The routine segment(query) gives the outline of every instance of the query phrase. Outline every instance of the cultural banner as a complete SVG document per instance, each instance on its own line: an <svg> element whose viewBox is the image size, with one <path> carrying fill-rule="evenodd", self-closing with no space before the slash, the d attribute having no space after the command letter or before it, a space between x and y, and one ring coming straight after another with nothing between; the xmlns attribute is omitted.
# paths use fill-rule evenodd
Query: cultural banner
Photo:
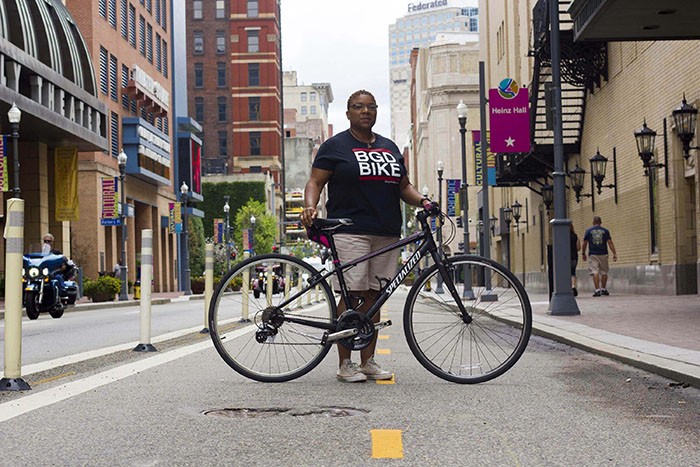
<svg viewBox="0 0 700 467"><path fill-rule="evenodd" d="M220 218L216 218L214 221L214 234L213 238L215 243L224 243L224 230L225 232L224 224L224 220Z"/></svg>
<svg viewBox="0 0 700 467"><path fill-rule="evenodd" d="M117 192L118 177L104 177L102 180L102 202L101 225L110 226L117 226L121 225L121 220L119 216Z"/></svg>
<svg viewBox="0 0 700 467"><path fill-rule="evenodd" d="M55 149L54 156L55 188L55 199L56 203L55 214L56 221L79 221L78 175L78 161L77 148L61 147Z"/></svg>
<svg viewBox="0 0 700 467"><path fill-rule="evenodd" d="M169 203L169 233L174 234L178 234L182 233L182 215L181 208L182 206L180 202L176 202L172 203Z"/></svg>
<svg viewBox="0 0 700 467"><path fill-rule="evenodd" d="M491 150L489 146L489 132L487 132L486 140L487 160L487 167L482 167L481 132L478 130L473 130L472 135L473 149L475 160L475 186L483 186L484 177L486 174L487 184L490 186L496 186L496 162L495 155Z"/></svg>
<svg viewBox="0 0 700 467"><path fill-rule="evenodd" d="M3 192L9 191L8 170L6 149L7 147L7 136L2 135L4 136L0 136L0 185Z"/></svg>
<svg viewBox="0 0 700 467"><path fill-rule="evenodd" d="M496 153L526 153L530 151L530 124L528 92L527 88L520 88L515 80L507 78L500 82L498 88L489 90L489 99L490 145L492 151Z"/></svg>
<svg viewBox="0 0 700 467"><path fill-rule="evenodd" d="M452 217L456 215L459 199L458 195L461 185L461 180L457 179L447 179L447 215Z"/></svg>

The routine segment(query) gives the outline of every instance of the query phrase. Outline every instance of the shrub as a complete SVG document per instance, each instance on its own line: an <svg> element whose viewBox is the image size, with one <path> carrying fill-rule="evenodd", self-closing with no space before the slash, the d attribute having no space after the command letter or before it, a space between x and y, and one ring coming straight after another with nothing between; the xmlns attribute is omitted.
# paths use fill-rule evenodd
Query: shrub
<svg viewBox="0 0 700 467"><path fill-rule="evenodd" d="M106 301L113 301L115 296L121 289L121 280L116 278L104 275L98 278L97 280L85 279L83 288L85 296L89 297L93 302Z"/></svg>
<svg viewBox="0 0 700 467"><path fill-rule="evenodd" d="M203 294L205 290L205 278L203 277L193 277L190 282L191 290L193 294L198 295Z"/></svg>

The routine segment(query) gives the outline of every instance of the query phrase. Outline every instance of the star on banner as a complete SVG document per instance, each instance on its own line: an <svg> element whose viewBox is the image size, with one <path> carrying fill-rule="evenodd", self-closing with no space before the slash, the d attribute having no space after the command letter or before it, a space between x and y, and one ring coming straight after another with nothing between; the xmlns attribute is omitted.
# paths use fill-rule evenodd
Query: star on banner
<svg viewBox="0 0 700 467"><path fill-rule="evenodd" d="M505 140L507 147L514 147L515 140L511 137L510 137L506 139Z"/></svg>

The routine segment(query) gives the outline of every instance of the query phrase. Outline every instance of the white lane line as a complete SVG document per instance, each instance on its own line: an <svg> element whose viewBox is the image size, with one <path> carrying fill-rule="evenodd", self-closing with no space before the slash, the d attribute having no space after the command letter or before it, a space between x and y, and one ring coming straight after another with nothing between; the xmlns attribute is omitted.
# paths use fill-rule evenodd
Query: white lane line
<svg viewBox="0 0 700 467"><path fill-rule="evenodd" d="M205 341L183 347L138 361L123 365L116 368L75 381L23 397L19 399L0 404L0 422L6 421L21 415L56 403L128 377L138 373L206 349L211 346L211 342ZM248 326L229 334L233 339L253 330L255 326Z"/></svg>

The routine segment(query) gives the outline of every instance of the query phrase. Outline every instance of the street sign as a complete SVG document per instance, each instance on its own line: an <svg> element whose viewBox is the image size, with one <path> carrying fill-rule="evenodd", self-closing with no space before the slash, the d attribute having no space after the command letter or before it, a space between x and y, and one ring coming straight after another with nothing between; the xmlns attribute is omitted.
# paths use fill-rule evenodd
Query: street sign
<svg viewBox="0 0 700 467"><path fill-rule="evenodd" d="M505 153L530 152L530 124L528 92L527 88L520 88L515 80L507 78L500 82L498 88L489 90L490 149L495 153Z"/></svg>

